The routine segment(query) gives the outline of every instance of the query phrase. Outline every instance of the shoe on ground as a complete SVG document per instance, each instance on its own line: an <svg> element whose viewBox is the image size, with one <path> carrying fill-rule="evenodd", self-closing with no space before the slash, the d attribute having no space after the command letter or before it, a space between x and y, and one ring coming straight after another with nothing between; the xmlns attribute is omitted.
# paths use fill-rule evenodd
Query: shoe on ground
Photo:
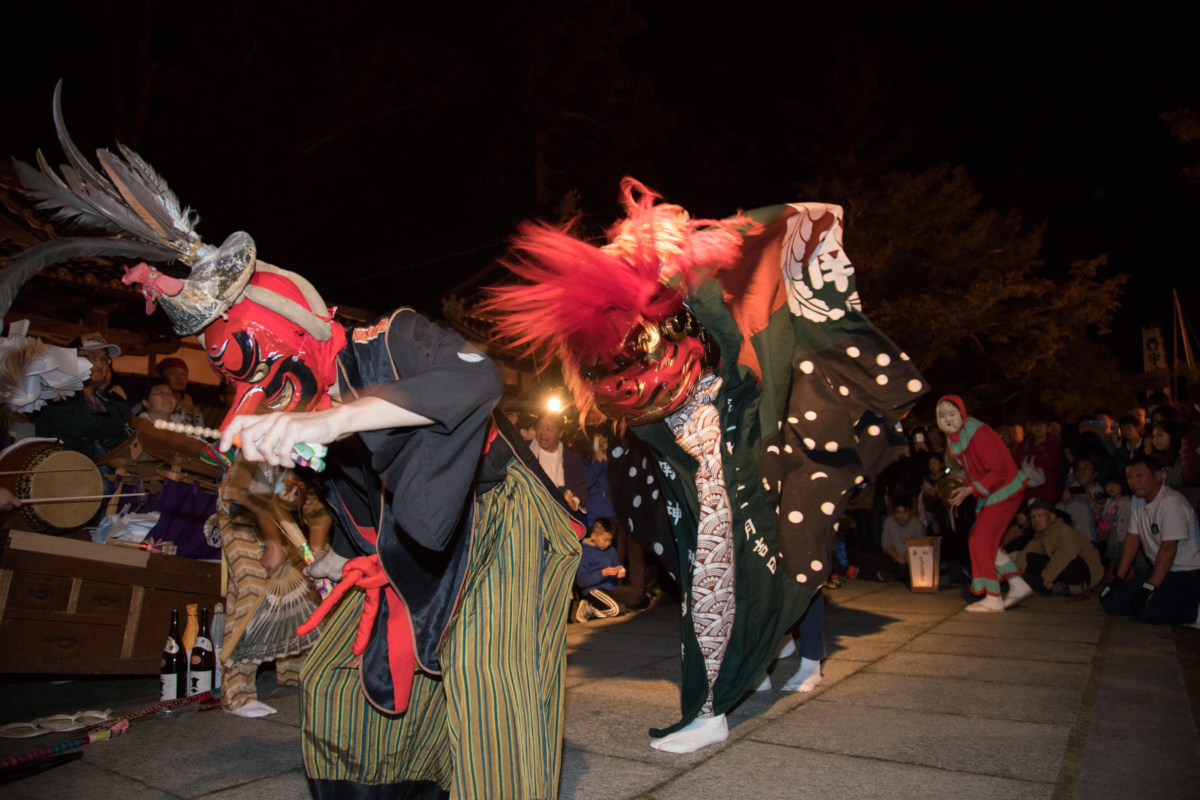
<svg viewBox="0 0 1200 800"><path fill-rule="evenodd" d="M585 600L581 600L578 604L575 611L574 618L576 623L583 623L596 616L596 611L589 601Z"/></svg>
<svg viewBox="0 0 1200 800"><path fill-rule="evenodd" d="M1085 587L1082 592L1070 595L1071 600L1076 602L1090 600L1092 594L1090 588Z"/></svg>

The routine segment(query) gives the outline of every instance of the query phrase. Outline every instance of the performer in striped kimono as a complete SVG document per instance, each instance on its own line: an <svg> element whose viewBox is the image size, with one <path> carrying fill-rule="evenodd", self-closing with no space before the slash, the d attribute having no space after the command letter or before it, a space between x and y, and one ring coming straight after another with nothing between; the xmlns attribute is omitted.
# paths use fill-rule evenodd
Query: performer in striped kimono
<svg viewBox="0 0 1200 800"><path fill-rule="evenodd" d="M238 389L220 447L227 452L239 433L245 459L293 469L293 443L332 444L321 482L335 525L332 552L308 571L342 581L316 615L328 622L301 672L304 764L317 798L470 798L540 800L556 797L560 765L566 617L570 587L580 555L582 527L504 416L492 413L503 389L498 368L462 339L406 308L347 332L307 279L258 260L255 242L246 232L233 233L219 247L202 242L190 213L151 166L128 148L97 151L103 173L87 160L67 135L56 91L55 120L69 164L59 177L42 157L38 168L17 164L22 182L42 206L103 235L41 243L13 256L0 284L0 305L5 307L25 279L60 261L89 254L148 261L129 270L124 281L140 284L150 312L161 305L180 336L198 335L213 367ZM183 280L154 266L172 262L191 268Z"/></svg>

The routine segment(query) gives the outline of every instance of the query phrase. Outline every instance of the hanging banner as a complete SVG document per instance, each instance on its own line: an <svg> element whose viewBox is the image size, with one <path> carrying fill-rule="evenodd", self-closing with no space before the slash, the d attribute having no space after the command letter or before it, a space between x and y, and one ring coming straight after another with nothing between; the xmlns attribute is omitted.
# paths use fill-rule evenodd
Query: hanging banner
<svg viewBox="0 0 1200 800"><path fill-rule="evenodd" d="M1144 371L1149 373L1167 369L1166 355L1160 326L1142 327L1144 363Z"/></svg>

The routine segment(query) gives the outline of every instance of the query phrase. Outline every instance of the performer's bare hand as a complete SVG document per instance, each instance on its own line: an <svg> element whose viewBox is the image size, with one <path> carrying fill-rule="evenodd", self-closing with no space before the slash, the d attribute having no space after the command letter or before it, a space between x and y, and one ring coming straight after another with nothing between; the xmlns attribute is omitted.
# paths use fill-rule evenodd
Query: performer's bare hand
<svg viewBox="0 0 1200 800"><path fill-rule="evenodd" d="M569 490L564 490L564 497L571 509L571 510L575 511L579 510L580 502L578 498Z"/></svg>
<svg viewBox="0 0 1200 800"><path fill-rule="evenodd" d="M1049 590L1053 590L1053 582L1049 580L1043 580L1043 585L1045 589Z"/></svg>
<svg viewBox="0 0 1200 800"><path fill-rule="evenodd" d="M262 559L262 564L270 576L277 578L283 575L287 565L287 558L283 547L278 541L268 540L265 543Z"/></svg>
<svg viewBox="0 0 1200 800"><path fill-rule="evenodd" d="M358 432L407 428L430 425L434 420L377 397L366 396L324 411L285 413L276 412L266 416L237 416L232 419L222 434L220 448L223 453L229 450L235 435L239 435L244 457L250 461L265 461L270 464L290 468L296 466L290 454L295 443L329 444L346 435Z"/></svg>
<svg viewBox="0 0 1200 800"><path fill-rule="evenodd" d="M296 467L291 455L292 448L296 443L327 444L336 440L341 432L338 425L338 408L324 411L297 413L274 413L264 416L251 416L247 415L234 417L223 432L220 447L223 452L230 448L235 434L240 437L243 458L252 462L264 461L269 464L286 468Z"/></svg>
<svg viewBox="0 0 1200 800"><path fill-rule="evenodd" d="M965 499L973 494L971 487L967 486L962 486L952 492L949 498L950 505L956 507L960 505Z"/></svg>
<svg viewBox="0 0 1200 800"><path fill-rule="evenodd" d="M4 488L0 488L0 513L8 512L17 507L21 507L21 501L8 490Z"/></svg>
<svg viewBox="0 0 1200 800"><path fill-rule="evenodd" d="M343 566L349 561L331 550L314 550L315 561L304 568L303 573L312 579L327 579L336 583L343 579Z"/></svg>

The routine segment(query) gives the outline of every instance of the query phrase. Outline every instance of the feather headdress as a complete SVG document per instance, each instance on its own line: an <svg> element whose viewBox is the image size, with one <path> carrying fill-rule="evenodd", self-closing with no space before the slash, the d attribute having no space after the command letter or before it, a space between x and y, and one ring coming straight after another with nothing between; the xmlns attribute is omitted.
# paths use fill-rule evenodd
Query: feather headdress
<svg viewBox="0 0 1200 800"><path fill-rule="evenodd" d="M161 176L135 152L118 143L119 156L103 148L96 152L103 173L84 157L68 134L61 109L61 79L54 91L53 114L58 138L69 163L60 167L61 177L53 171L39 149L36 157L40 170L13 158L19 178L39 208L53 211L55 218L73 226L89 228L110 236L56 240L35 245L11 257L9 267L0 273L0 316L7 312L21 286L43 268L80 256L111 256L157 263L180 261L192 269L189 276L181 282L143 264L126 273L124 283L140 283L150 312L160 303L181 335L197 334L244 297L281 314L321 341L330 340L330 317L316 292L301 276L267 265L258 265L255 241L243 231L230 235L220 247L204 244L194 228L199 219L190 208L181 208L178 198ZM300 287L310 302L311 311L275 294L246 288L256 270L280 274Z"/></svg>
<svg viewBox="0 0 1200 800"><path fill-rule="evenodd" d="M522 281L492 288L481 310L495 320L498 334L517 352L544 361L558 358L581 415L591 406L588 388L579 376L579 366L606 357L618 349L641 319L657 320L677 311L682 296L720 270L731 266L739 258L743 235L755 231L756 224L741 216L723 220L691 219L681 206L655 203L661 196L628 176L621 183L621 197L628 216L609 229L610 244L597 248L556 228L540 223L523 223L512 243L513 255L504 265Z"/></svg>

